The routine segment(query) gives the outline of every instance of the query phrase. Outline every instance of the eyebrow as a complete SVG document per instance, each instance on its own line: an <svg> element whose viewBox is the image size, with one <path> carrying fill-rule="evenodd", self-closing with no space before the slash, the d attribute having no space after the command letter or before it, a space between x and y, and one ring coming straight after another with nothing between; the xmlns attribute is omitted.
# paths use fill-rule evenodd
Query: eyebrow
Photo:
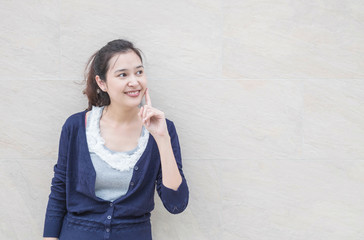
<svg viewBox="0 0 364 240"><path fill-rule="evenodd" d="M128 70L129 69L118 69L120 70L116 70L114 73L120 72ZM141 68L145 68L144 67L143 65L139 65L134 68L136 69Z"/></svg>

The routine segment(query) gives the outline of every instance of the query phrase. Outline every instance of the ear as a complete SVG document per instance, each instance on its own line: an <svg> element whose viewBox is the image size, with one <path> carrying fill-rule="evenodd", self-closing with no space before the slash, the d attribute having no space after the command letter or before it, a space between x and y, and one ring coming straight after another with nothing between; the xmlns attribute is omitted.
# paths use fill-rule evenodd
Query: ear
<svg viewBox="0 0 364 240"><path fill-rule="evenodd" d="M95 78L96 82L101 90L105 92L107 91L107 86L105 81L101 80L101 79L97 74Z"/></svg>

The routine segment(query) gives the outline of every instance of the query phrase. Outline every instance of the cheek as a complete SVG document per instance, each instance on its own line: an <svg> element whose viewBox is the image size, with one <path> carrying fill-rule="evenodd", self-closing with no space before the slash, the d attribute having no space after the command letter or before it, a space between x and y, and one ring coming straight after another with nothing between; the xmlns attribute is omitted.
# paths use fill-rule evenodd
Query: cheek
<svg viewBox="0 0 364 240"><path fill-rule="evenodd" d="M126 84L124 83L120 83L122 82L114 84L113 85L109 87L110 91L116 94L119 94L121 92L123 93L125 89L126 88L127 88Z"/></svg>
<svg viewBox="0 0 364 240"><path fill-rule="evenodd" d="M147 85L147 81L146 77L143 77L140 82L141 82L142 85L146 87Z"/></svg>

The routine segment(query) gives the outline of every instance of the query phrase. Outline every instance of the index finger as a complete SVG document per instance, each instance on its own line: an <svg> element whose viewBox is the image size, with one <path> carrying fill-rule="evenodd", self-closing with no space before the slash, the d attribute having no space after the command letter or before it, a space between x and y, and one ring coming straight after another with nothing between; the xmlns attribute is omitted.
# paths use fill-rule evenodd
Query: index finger
<svg viewBox="0 0 364 240"><path fill-rule="evenodd" d="M147 88L145 95L146 105L152 106L151 99L149 93L149 88Z"/></svg>

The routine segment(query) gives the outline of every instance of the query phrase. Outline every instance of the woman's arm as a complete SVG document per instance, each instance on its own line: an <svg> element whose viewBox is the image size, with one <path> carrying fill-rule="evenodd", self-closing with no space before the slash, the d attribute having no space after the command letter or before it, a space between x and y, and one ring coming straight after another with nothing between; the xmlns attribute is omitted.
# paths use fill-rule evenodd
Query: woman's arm
<svg viewBox="0 0 364 240"><path fill-rule="evenodd" d="M166 119L163 112L155 108L153 108L149 94L149 89L147 89L145 93L146 104L140 108L138 115L143 122L147 129L153 136L156 141L158 146L161 164L156 180L157 184L157 191L166 209L172 213L180 213L187 207L189 196L188 186L182 170L182 163L180 147L177 133L173 122Z"/></svg>
<svg viewBox="0 0 364 240"><path fill-rule="evenodd" d="M187 206L189 198L189 191L186 180L183 173L182 166L181 152L177 133L173 122L171 120L168 129L170 137L167 139L162 138L157 140L156 139L160 155L161 165L157 178L157 191L166 209L170 212L174 214L182 212Z"/></svg>
<svg viewBox="0 0 364 240"><path fill-rule="evenodd" d="M66 213L66 178L67 160L69 140L69 134L67 129L64 124L62 128L59 145L59 150L57 163L54 166L54 177L52 178L51 191L48 202L45 217L43 236L44 238L57 239L59 236L62 226L64 217Z"/></svg>
<svg viewBox="0 0 364 240"><path fill-rule="evenodd" d="M177 165L174 155L171 143L171 140L169 135L168 135L156 139L160 155L162 172L162 183L167 187L175 191L176 191L182 182L182 178Z"/></svg>

